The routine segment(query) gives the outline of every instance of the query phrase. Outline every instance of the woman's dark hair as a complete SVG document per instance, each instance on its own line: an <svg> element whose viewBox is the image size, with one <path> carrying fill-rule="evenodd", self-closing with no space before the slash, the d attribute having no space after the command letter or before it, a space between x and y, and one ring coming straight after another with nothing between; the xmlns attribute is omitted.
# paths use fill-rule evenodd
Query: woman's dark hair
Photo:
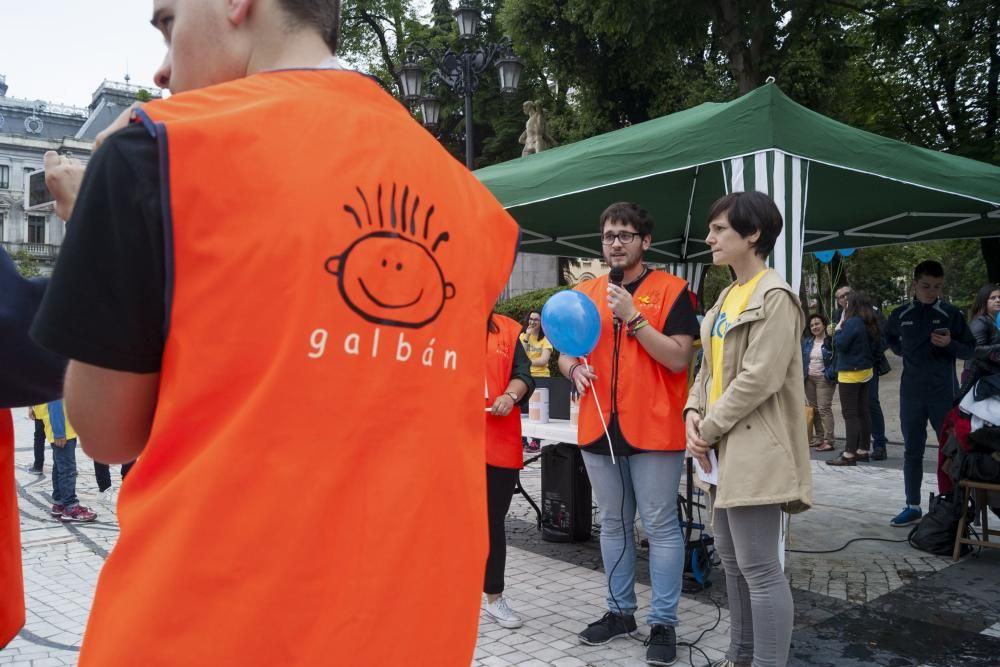
<svg viewBox="0 0 1000 667"><path fill-rule="evenodd" d="M537 313L539 316L538 333L537 340L540 342L545 339L545 335L543 327L540 319L541 313L537 310L532 310L528 312L525 318L521 332L522 333L527 333L527 328L529 324L528 318L530 318L530 315Z"/></svg>
<svg viewBox="0 0 1000 667"><path fill-rule="evenodd" d="M769 256L783 228L783 223L781 215L773 200L768 195L755 191L748 192L734 192L719 199L713 204L709 212L706 223L710 223L725 213L732 228L744 238L750 236L756 232L760 232L760 236L753 246L756 254L764 259Z"/></svg>
<svg viewBox="0 0 1000 667"><path fill-rule="evenodd" d="M990 295L996 291L1000 291L1000 285L992 284L987 284L980 288L977 293L970 309L968 317L969 321L980 315L986 313L987 306Z"/></svg>
<svg viewBox="0 0 1000 667"><path fill-rule="evenodd" d="M878 341L881 337L881 331L875 311L869 298L865 292L858 290L852 290L847 297L847 304L845 308L844 315L845 320L854 317L860 317L864 323L866 329L869 335L872 339Z"/></svg>
<svg viewBox="0 0 1000 667"><path fill-rule="evenodd" d="M806 327L802 337L805 338L812 336L811 329L811 324L813 319L819 319L823 323L824 333L829 324L828 318L823 313L814 313L809 315L806 320Z"/></svg>

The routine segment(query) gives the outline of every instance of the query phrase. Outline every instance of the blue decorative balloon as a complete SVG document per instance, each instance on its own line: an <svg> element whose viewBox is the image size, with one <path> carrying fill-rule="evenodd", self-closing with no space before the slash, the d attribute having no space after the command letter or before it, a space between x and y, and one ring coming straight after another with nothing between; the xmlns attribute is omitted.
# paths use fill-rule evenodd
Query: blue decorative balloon
<svg viewBox="0 0 1000 667"><path fill-rule="evenodd" d="M843 257L849 257L854 254L855 250L854 248L847 248L843 249L839 249L837 252Z"/></svg>
<svg viewBox="0 0 1000 667"><path fill-rule="evenodd" d="M601 319L597 307L591 299L579 291L565 290L551 296L544 305L541 314L542 324L547 338L560 353L580 357L590 354L596 346L601 332Z"/></svg>
<svg viewBox="0 0 1000 667"><path fill-rule="evenodd" d="M818 251L814 253L816 258L823 264L827 264L831 262L836 253L835 249L830 251Z"/></svg>

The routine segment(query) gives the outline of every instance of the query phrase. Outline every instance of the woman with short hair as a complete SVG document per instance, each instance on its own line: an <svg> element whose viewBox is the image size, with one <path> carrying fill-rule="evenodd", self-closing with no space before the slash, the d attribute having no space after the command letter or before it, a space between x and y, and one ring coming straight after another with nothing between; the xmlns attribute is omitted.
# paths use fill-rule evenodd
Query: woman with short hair
<svg viewBox="0 0 1000 667"><path fill-rule="evenodd" d="M766 262L784 225L779 211L770 197L758 192L736 192L720 199L711 207L707 240L714 264L731 267L736 279L721 295L702 323L701 334L704 356L684 411L688 450L703 469L711 469L710 452L717 451L717 482L712 489L715 541L725 569L730 612L730 646L724 660L715 664L739 667L782 667L787 664L793 624L793 598L780 561L782 511L793 513L807 510L811 504L811 470L803 407L805 403L800 338L805 321L796 292Z"/></svg>

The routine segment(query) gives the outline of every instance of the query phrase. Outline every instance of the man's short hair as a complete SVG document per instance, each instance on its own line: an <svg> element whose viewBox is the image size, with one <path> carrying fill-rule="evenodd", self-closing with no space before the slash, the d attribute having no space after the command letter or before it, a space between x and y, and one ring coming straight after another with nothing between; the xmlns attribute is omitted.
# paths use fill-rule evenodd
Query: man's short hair
<svg viewBox="0 0 1000 667"><path fill-rule="evenodd" d="M756 232L761 232L758 240L753 246L756 254L764 259L769 256L783 228L783 222L780 212L772 199L768 195L755 191L734 192L719 199L712 206L706 222L709 223L726 212L730 224L744 239Z"/></svg>
<svg viewBox="0 0 1000 667"><path fill-rule="evenodd" d="M602 214L600 218L600 230L603 234L605 225L609 222L616 221L632 226L641 237L652 236L653 220L647 211L637 204L632 202L617 202L609 206Z"/></svg>
<svg viewBox="0 0 1000 667"><path fill-rule="evenodd" d="M944 268L939 262L932 260L924 260L915 267L913 277L914 281L918 280L922 277L943 278L944 276Z"/></svg>
<svg viewBox="0 0 1000 667"><path fill-rule="evenodd" d="M340 11L340 0L278 0L280 6L291 19L294 27L312 27L320 33L333 53L337 52L339 37Z"/></svg>
<svg viewBox="0 0 1000 667"><path fill-rule="evenodd" d="M846 289L845 295L853 291L850 285L842 285L835 290L835 297L839 297L841 292Z"/></svg>

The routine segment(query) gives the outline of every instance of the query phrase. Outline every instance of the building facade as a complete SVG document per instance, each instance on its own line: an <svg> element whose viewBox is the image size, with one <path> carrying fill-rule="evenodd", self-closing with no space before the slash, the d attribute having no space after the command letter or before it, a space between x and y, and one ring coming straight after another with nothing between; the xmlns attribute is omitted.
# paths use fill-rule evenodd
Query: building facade
<svg viewBox="0 0 1000 667"><path fill-rule="evenodd" d="M66 154L86 162L92 153L97 134L108 126L126 108L138 98L157 98L160 94L126 83L103 81L94 92L91 104L86 108L55 104L50 102L23 99L7 95L8 87L6 77L0 74L0 245L15 257L25 255L40 261L43 273L50 271L65 234L64 223L54 212L51 205L38 210L26 210L25 201L28 174L43 168L43 155L50 150Z"/></svg>

